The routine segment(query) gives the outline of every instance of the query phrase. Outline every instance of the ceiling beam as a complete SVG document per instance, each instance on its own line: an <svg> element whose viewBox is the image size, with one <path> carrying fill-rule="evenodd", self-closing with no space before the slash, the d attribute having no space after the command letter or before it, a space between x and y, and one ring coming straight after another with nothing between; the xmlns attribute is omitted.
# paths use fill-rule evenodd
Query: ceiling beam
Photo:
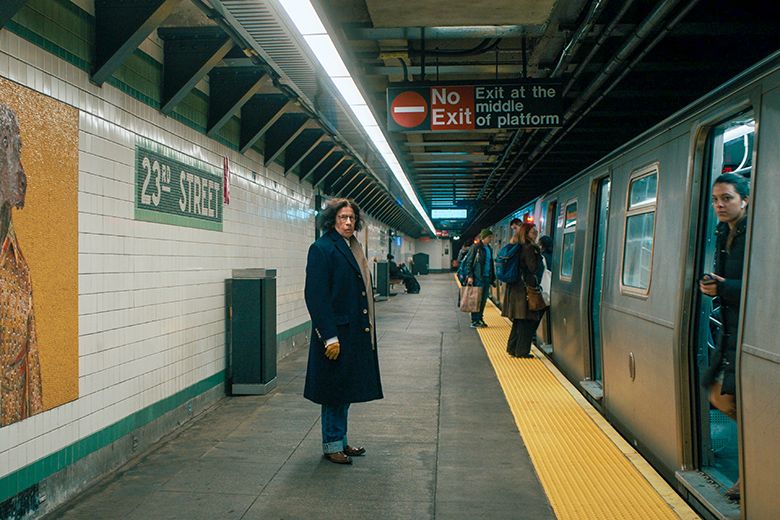
<svg viewBox="0 0 780 520"><path fill-rule="evenodd" d="M4 27L13 17L18 11L26 2L28 0L3 0L0 4L0 28Z"/></svg>
<svg viewBox="0 0 780 520"><path fill-rule="evenodd" d="M213 138L226 123L256 94L262 89L272 84L272 79L259 68L247 68L219 67L212 70L209 75L210 79L209 113L207 127L207 135Z"/></svg>
<svg viewBox="0 0 780 520"><path fill-rule="evenodd" d="M325 133L320 129L314 128L310 128L304 130L288 147L285 152L284 161L284 166L285 176L302 162L326 137Z"/></svg>
<svg viewBox="0 0 780 520"><path fill-rule="evenodd" d="M130 2L111 0L95 0L95 39L94 47L95 59L91 79L96 85L101 85L110 78L113 74L150 34L178 7L182 0L137 0Z"/></svg>
<svg viewBox="0 0 780 520"><path fill-rule="evenodd" d="M329 155L307 178L301 180L309 180L315 188L336 168L345 162L349 162L346 154L339 150L334 153Z"/></svg>
<svg viewBox="0 0 780 520"><path fill-rule="evenodd" d="M283 115L294 106L293 102L283 94L257 94L245 104L241 108L240 150L243 154L254 145L274 124Z"/></svg>
<svg viewBox="0 0 780 520"><path fill-rule="evenodd" d="M214 26L208 27L188 27L162 28L158 29L158 35L163 41L164 62L163 67L163 81L161 111L165 114L170 114L174 109L209 72L235 46L229 37L221 28Z"/></svg>
<svg viewBox="0 0 780 520"><path fill-rule="evenodd" d="M300 113L285 113L264 133L264 167L272 164L299 135L306 129L309 124L309 118L306 114Z"/></svg>

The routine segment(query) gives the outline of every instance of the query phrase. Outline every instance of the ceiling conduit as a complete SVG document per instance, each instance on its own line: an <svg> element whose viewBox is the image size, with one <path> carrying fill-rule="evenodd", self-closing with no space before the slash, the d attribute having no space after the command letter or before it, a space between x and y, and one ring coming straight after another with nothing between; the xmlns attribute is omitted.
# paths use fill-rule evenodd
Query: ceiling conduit
<svg viewBox="0 0 780 520"><path fill-rule="evenodd" d="M631 37L613 57L584 91L572 104L562 118L565 123L571 119L607 81L612 74L617 71L619 67L627 61L630 56L657 28L669 15L674 8L679 4L679 0L668 0L659 6L644 20ZM529 156L526 164L538 159L540 155L553 139L557 135L561 132L563 127L559 127L551 130L536 146ZM530 166L520 167L496 198L496 202L507 196L512 187L530 170ZM477 217L477 221L486 213L487 209Z"/></svg>
<svg viewBox="0 0 780 520"><path fill-rule="evenodd" d="M580 46L607 4L607 0L595 0L591 5L585 19L562 52L561 56L549 77L554 78L558 77L570 63ZM497 175L503 164L512 153L520 137L525 134L522 130L517 130L507 146L498 163L486 180L477 196L477 200L482 200L490 186L494 176ZM500 183L504 176L511 168L535 135L538 130L534 130L528 137L523 145L523 149L516 153L512 161L497 178L496 184ZM525 53L523 59L525 64Z"/></svg>

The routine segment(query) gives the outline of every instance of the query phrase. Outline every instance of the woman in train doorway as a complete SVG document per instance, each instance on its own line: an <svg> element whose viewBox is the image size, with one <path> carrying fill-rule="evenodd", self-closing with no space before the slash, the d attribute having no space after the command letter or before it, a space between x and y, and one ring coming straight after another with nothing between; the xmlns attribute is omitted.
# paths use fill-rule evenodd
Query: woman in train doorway
<svg viewBox="0 0 780 520"><path fill-rule="evenodd" d="M511 238L509 243L521 245L518 254L520 276L515 283L507 284L502 298L502 315L512 320L512 327L507 346L507 351L512 357L527 358L532 358L530 351L532 339L541 319L542 312L529 310L526 295L526 282L538 284L542 277L544 268L540 247L537 243L538 231L533 223L523 223Z"/></svg>
<svg viewBox="0 0 780 520"><path fill-rule="evenodd" d="M733 420L737 419L735 368L737 345L737 338L747 222L746 208L749 202L749 181L740 175L729 173L720 175L715 181L712 190L712 204L719 222L716 229L716 248L713 272L704 275L699 284L700 291L707 296L718 298L721 311L722 327L717 349L709 369L703 376L702 384L709 389L709 401L719 410ZM740 498L739 479L726 493L727 497L736 500Z"/></svg>

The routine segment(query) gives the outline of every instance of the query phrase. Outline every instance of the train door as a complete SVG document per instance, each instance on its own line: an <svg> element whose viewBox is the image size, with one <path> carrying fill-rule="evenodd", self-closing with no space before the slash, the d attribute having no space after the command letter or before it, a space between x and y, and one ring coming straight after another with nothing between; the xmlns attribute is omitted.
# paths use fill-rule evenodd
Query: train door
<svg viewBox="0 0 780 520"><path fill-rule="evenodd" d="M596 209L594 225L595 236L591 277L591 286L589 307L591 336L590 341L590 374L591 380L601 385L602 381L602 346L600 320L605 258L610 188L610 177L604 177L597 181L596 194Z"/></svg>
<svg viewBox="0 0 780 520"><path fill-rule="evenodd" d="M549 236L552 244L555 244L555 234L557 222L557 201L553 200L548 202L546 205L543 225L543 229L539 229L541 234ZM553 349L551 312L554 312L552 305L544 315L537 333L541 332L544 345L539 345L546 353L551 354ZM555 255L554 253L546 256L550 258L550 264L554 261ZM547 265L547 268L554 273L555 271L552 265Z"/></svg>
<svg viewBox="0 0 780 520"><path fill-rule="evenodd" d="M713 184L717 177L724 173L731 173L750 179L752 171L752 160L755 124L752 111L732 118L712 128L706 142L704 151L701 207L698 252L694 290L696 297L691 345L694 350L692 358L694 362L691 393L695 411L694 424L696 452L699 470L712 480L718 483L724 491L735 485L739 478L738 430L736 421L722 412L710 402L709 390L701 386L714 372L716 380L722 380L725 367L722 363L716 363L719 343L726 341L724 316L739 321L739 312L722 308L722 299L701 295L697 281L713 271L716 252L716 232L728 232L729 227L718 227L719 221L713 206ZM733 330L736 337L737 324L733 324ZM730 361L736 363L736 358Z"/></svg>

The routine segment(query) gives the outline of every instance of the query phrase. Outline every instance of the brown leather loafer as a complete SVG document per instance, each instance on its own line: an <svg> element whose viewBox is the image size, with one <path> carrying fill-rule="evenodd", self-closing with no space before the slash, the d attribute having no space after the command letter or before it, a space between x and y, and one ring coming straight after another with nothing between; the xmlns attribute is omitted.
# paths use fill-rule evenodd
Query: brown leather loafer
<svg viewBox="0 0 780 520"><path fill-rule="evenodd" d="M352 460L350 456L346 455L344 452L337 452L333 453L325 453L323 457L333 463L340 464L345 464L347 465L352 464Z"/></svg>
<svg viewBox="0 0 780 520"><path fill-rule="evenodd" d="M361 447L352 447L348 445L344 448L343 452L347 455L352 457L357 456L361 456L365 454L366 452L365 448Z"/></svg>

